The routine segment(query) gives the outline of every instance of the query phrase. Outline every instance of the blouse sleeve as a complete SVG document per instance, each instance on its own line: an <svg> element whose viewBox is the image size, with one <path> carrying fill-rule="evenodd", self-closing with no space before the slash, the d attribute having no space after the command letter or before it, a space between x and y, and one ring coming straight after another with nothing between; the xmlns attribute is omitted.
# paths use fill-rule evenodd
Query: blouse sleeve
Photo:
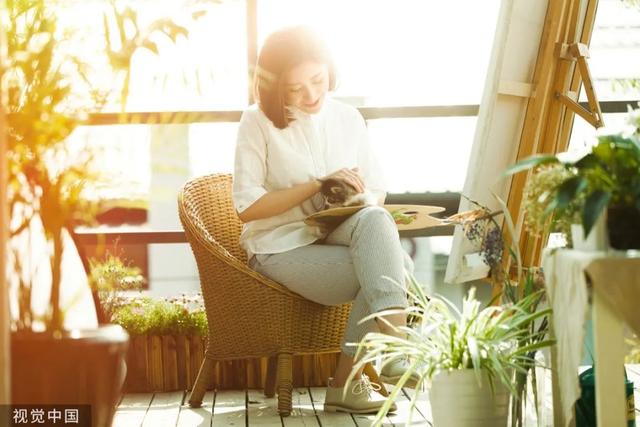
<svg viewBox="0 0 640 427"><path fill-rule="evenodd" d="M376 195L381 196L386 194L386 185L382 169L369 142L368 133L365 121L359 113L358 116L358 165L360 170L366 187Z"/></svg>
<svg viewBox="0 0 640 427"><path fill-rule="evenodd" d="M240 121L235 152L233 186L233 201L236 211L241 213L268 192L265 188L266 172L266 141L258 125L255 114L251 111L244 111Z"/></svg>

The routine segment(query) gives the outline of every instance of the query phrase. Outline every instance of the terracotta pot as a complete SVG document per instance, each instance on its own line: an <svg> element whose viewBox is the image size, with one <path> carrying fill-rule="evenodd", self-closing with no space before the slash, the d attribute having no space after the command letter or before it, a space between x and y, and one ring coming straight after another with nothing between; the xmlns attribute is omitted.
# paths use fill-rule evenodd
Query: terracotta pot
<svg viewBox="0 0 640 427"><path fill-rule="evenodd" d="M12 333L11 339L12 377L12 404L17 405L66 405L65 407L79 407L81 416L85 410L78 405L90 405L91 425L95 427L110 427L126 374L125 358L129 340L128 334L118 325L105 325L95 329L64 331L60 333L21 331Z"/></svg>

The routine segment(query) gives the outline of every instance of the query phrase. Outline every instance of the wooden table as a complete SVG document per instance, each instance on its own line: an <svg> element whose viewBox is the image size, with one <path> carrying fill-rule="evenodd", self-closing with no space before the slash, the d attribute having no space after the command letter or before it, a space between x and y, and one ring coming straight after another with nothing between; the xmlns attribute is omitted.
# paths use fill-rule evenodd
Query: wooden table
<svg viewBox="0 0 640 427"><path fill-rule="evenodd" d="M588 252L564 249L548 250L543 254L543 265L549 297L553 310L552 328L558 342L552 354L554 415L554 426L565 426L573 424L573 406L579 395L578 372L584 339L584 326L589 309L593 318L597 425L603 427L622 427L627 425L627 411L623 373L625 350L623 335L623 324L628 324L636 333L640 332L640 309L635 309L640 302L640 253L616 251Z"/></svg>

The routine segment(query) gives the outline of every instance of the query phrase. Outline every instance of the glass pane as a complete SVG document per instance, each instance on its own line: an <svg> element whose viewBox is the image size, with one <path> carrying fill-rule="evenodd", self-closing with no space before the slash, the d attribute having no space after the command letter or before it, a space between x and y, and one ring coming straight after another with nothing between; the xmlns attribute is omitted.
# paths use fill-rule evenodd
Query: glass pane
<svg viewBox="0 0 640 427"><path fill-rule="evenodd" d="M190 178L212 173L232 173L238 123L208 123L188 125L135 125L87 126L78 128L67 141L70 148L86 146L95 153L99 173L104 179L104 183L91 191L91 197L100 200L98 227L142 227L153 231L182 229L179 221L176 200L180 188ZM197 270L193 256L187 244L137 244L121 245L113 246L87 246L83 249L88 257L101 257L105 250L122 257L129 263L141 268L149 283L149 288L152 294L173 295L179 292L195 292L199 290Z"/></svg>
<svg viewBox="0 0 640 427"><path fill-rule="evenodd" d="M425 192L462 191L475 130L476 117L447 117L439 118L381 119L368 121L370 141L376 152L382 166L390 192Z"/></svg>
<svg viewBox="0 0 640 427"><path fill-rule="evenodd" d="M232 173L238 123L198 123L189 125L133 125L87 126L79 127L70 138L70 144L86 144L94 150L100 159L99 171L109 185L97 188L96 199L133 199L148 201L155 186L153 177L168 173L176 177L175 183L179 184L192 177L213 173ZM463 185L476 123L476 117L377 119L368 121L370 142L382 165L390 192L461 191Z"/></svg>
<svg viewBox="0 0 640 427"><path fill-rule="evenodd" d="M152 197L154 177L170 174L177 177L175 182L179 184L193 177L214 173L232 173L237 129L239 123L197 123L189 125L130 125L84 126L78 127L68 139L69 147L88 147L98 161L96 167L103 183L97 186L92 193L93 198L101 200L136 200L146 205ZM171 197L177 194L177 187L170 189L175 192ZM163 135L167 136L166 141L162 141Z"/></svg>
<svg viewBox="0 0 640 427"><path fill-rule="evenodd" d="M204 123L200 124L191 124L189 131L189 144L190 170L191 176L200 176L213 173L233 173L236 138L238 127L238 123Z"/></svg>
<svg viewBox="0 0 640 427"><path fill-rule="evenodd" d="M150 125L111 125L109 126L81 126L75 129L67 140L68 146L85 147L92 153L94 158L98 160L95 164L96 170L100 177L100 182L89 195L92 199L101 200L127 199L147 202L150 185L151 168L150 157Z"/></svg>
<svg viewBox="0 0 640 427"><path fill-rule="evenodd" d="M420 105L479 104L483 87L494 35L494 31L500 2L496 0L475 1L465 0L455 2L412 0L399 2L391 0L372 1L368 0L341 1L337 0L314 1L306 0L271 0L267 2L258 2L258 23L259 45L274 30L286 25L306 24L315 27L328 43L334 55L339 74L338 96L352 99L356 105Z"/></svg>
<svg viewBox="0 0 640 427"><path fill-rule="evenodd" d="M631 129L627 123L628 113L610 113L608 114L603 114L603 119L606 126L597 130L586 121L579 117L575 118L569 145L569 151L577 151L575 152L588 151L597 141L597 135L617 133Z"/></svg>
<svg viewBox="0 0 640 427"><path fill-rule="evenodd" d="M129 89L126 111L167 111L233 109L243 109L248 103L248 78L246 32L246 2L239 0L218 1L210 0L197 1L189 0L164 1L148 0L136 0L117 4L131 6L137 15L137 27L142 37L157 20L170 18L174 23L188 29L188 37L178 35L174 44L169 37L156 31L148 39L157 49L157 54L144 47L138 48L132 56ZM60 26L70 34L66 49L90 65L87 75L93 90L115 89L102 111L120 111L119 95L125 81L125 72L113 72L105 52L108 46L103 20L106 15L110 24L110 43L113 50L121 51L121 44L110 2L103 0L65 1L59 7ZM135 33L135 25L130 21L126 21L125 32L131 39ZM82 86L82 80L78 79L76 87Z"/></svg>
<svg viewBox="0 0 640 427"><path fill-rule="evenodd" d="M590 48L590 56L588 60L597 96L600 101L640 99L640 3L627 0L599 0L598 7ZM580 98L586 101L586 95L582 89Z"/></svg>

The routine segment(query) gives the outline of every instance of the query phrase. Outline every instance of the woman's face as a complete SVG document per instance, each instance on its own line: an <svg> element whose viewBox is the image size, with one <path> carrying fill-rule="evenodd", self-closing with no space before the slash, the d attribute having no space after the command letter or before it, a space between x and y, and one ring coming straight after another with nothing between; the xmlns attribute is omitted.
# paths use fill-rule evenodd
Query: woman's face
<svg viewBox="0 0 640 427"><path fill-rule="evenodd" d="M329 88L329 76L327 64L308 61L297 65L285 74L285 99L286 105L295 107L306 113L311 114L317 113L321 108L327 92Z"/></svg>

